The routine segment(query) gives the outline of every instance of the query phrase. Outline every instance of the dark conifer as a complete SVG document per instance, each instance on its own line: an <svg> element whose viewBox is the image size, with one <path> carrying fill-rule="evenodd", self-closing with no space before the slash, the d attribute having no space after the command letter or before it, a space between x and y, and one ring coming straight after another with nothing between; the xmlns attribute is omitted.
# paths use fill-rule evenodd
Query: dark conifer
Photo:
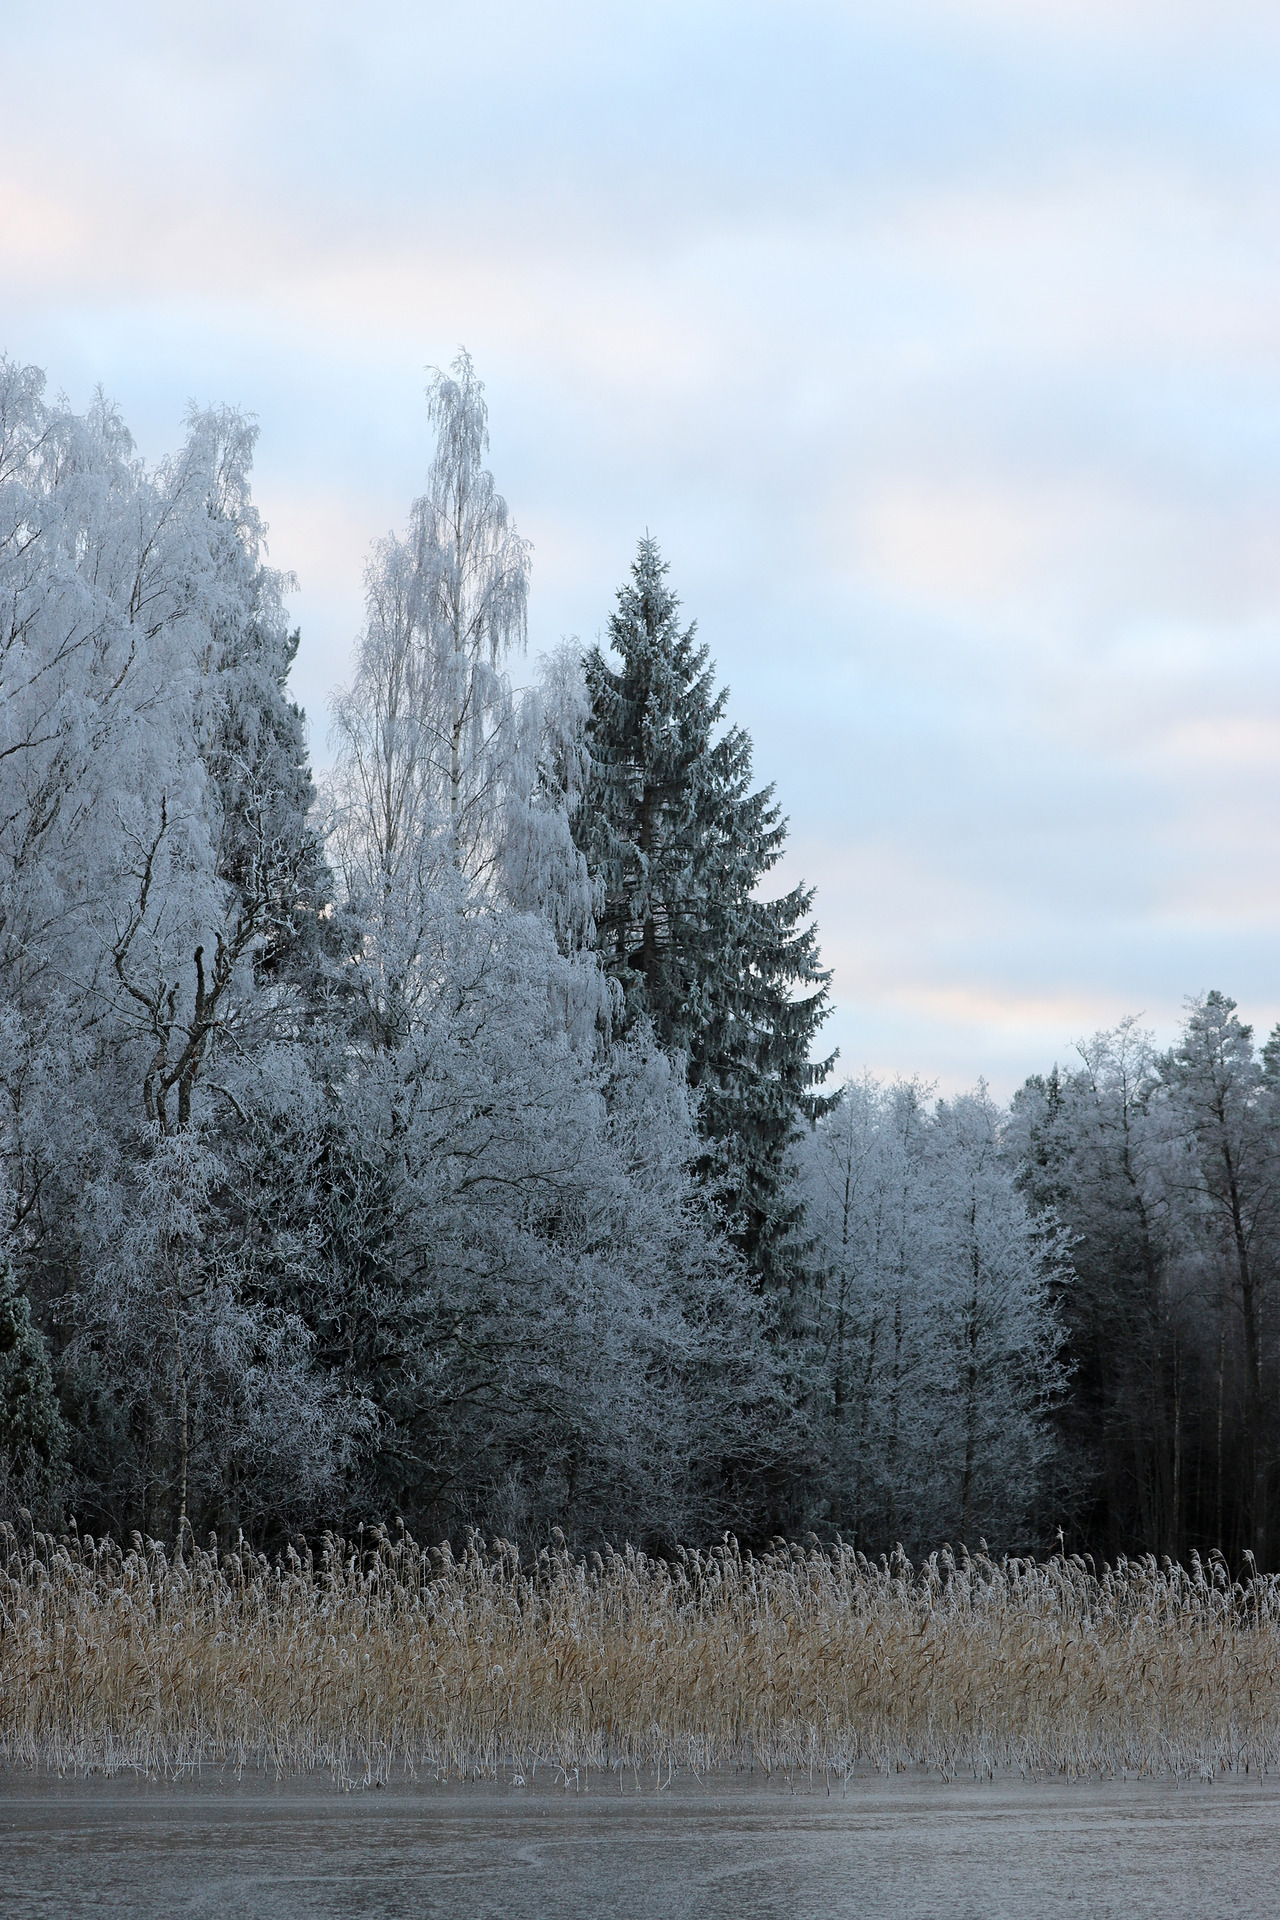
<svg viewBox="0 0 1280 1920"><path fill-rule="evenodd" d="M801 885L774 901L760 900L755 890L783 853L787 826L770 788L751 791L752 742L741 727L722 725L729 690L715 690L713 665L692 624L682 629L657 544L645 538L607 630L620 671L595 647L586 659L592 775L574 830L604 893L596 924L604 963L622 989L625 1027L649 1019L662 1046L685 1054L689 1080L700 1096L700 1126L705 1148L700 1171L721 1195L731 1233L765 1285L785 1284L795 1272L799 1207L788 1199L784 1162L800 1121L830 1104L817 1091L836 1057L811 1064L811 1045L830 1008L810 913L814 891Z"/></svg>

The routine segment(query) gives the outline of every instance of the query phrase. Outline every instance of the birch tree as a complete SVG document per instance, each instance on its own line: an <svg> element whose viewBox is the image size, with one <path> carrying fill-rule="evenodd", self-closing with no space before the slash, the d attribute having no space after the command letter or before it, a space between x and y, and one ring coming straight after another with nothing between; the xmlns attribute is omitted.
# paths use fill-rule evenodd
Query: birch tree
<svg viewBox="0 0 1280 1920"><path fill-rule="evenodd" d="M357 800L357 814L339 823L338 840L350 884L357 870L372 891L389 886L406 860L421 861L424 848L451 862L472 883L492 884L500 864L509 769L516 748L514 703L504 664L526 642L529 553L483 460L489 444L486 403L469 355L461 351L448 374L436 370L428 389L428 416L437 436L425 492L413 503L406 537L389 536L375 548L366 573L368 615L352 684L334 702L334 728L345 800Z"/></svg>

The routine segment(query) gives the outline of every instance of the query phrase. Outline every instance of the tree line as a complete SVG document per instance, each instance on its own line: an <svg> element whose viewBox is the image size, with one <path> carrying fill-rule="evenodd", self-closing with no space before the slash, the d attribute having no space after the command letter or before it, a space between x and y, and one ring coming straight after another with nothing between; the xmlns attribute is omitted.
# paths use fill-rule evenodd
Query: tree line
<svg viewBox="0 0 1280 1920"><path fill-rule="evenodd" d="M964 1539L1026 1550L1062 1537L1100 1551L1219 1544L1269 1560L1275 1450L1271 1203L1277 1042L1261 1052L1220 995L1193 1005L1180 1047L1160 1056L1131 1022L998 1108L984 1089L946 1101L918 1083L838 1082L819 1041L830 1004L808 887L769 893L787 827L651 538L642 540L599 645L565 644L516 687L532 559L490 472L484 391L465 353L427 391L435 454L404 531L371 549L363 630L331 712L333 769L317 786L288 676L297 647L249 485L255 429L233 409L192 410L180 451L149 467L101 394L83 416L48 400L36 369L0 362L0 1507L120 1535L244 1530L257 1539L399 1514L419 1533L639 1541L837 1533L870 1551Z"/></svg>

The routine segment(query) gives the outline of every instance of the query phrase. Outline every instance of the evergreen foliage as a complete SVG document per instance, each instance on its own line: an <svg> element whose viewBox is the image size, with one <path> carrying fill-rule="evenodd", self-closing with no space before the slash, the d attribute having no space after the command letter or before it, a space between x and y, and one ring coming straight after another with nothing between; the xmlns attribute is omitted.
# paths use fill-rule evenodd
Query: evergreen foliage
<svg viewBox="0 0 1280 1920"><path fill-rule="evenodd" d="M689 1082L699 1095L700 1172L717 1190L736 1243L766 1286L795 1281L802 1207L788 1187L787 1158L803 1117L815 1118L828 1104L818 1092L835 1059L811 1062L811 1046L830 1008L811 915L813 890L800 885L773 901L759 899L757 889L783 853L787 825L769 787L751 791L752 746L743 728L723 725L729 690L716 688L708 650L680 620L656 541L644 538L608 626L609 644L621 663L615 670L597 646L585 658L591 773L574 830L603 895L596 917L599 952L622 993L624 1029L649 1021L661 1046L685 1055Z"/></svg>
<svg viewBox="0 0 1280 1920"><path fill-rule="evenodd" d="M29 1302L19 1287L11 1268L0 1273L0 1484L14 1484L30 1501L54 1486L65 1464L67 1435L56 1391L47 1342L31 1319Z"/></svg>

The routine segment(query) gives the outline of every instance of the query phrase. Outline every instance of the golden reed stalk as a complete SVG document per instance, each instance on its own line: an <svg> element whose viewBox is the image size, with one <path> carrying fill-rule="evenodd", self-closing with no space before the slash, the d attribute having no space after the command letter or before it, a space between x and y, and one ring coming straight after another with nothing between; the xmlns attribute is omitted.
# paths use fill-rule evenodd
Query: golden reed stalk
<svg viewBox="0 0 1280 1920"><path fill-rule="evenodd" d="M630 1549L581 1559L558 1546L523 1567L513 1546L476 1539L460 1558L381 1529L269 1560L241 1544L169 1557L158 1543L19 1537L0 1527L0 1758L17 1766L179 1772L217 1764L383 1781L400 1772L448 1777L617 1769L624 1783L654 1769L852 1772L921 1763L944 1773L1209 1773L1273 1767L1280 1758L1280 1577L1233 1582L1220 1559L1183 1568L1149 1557L1094 1571L1077 1557L996 1560L942 1551L915 1569L901 1553L876 1564L850 1549L783 1547L752 1557L734 1544L655 1560Z"/></svg>

